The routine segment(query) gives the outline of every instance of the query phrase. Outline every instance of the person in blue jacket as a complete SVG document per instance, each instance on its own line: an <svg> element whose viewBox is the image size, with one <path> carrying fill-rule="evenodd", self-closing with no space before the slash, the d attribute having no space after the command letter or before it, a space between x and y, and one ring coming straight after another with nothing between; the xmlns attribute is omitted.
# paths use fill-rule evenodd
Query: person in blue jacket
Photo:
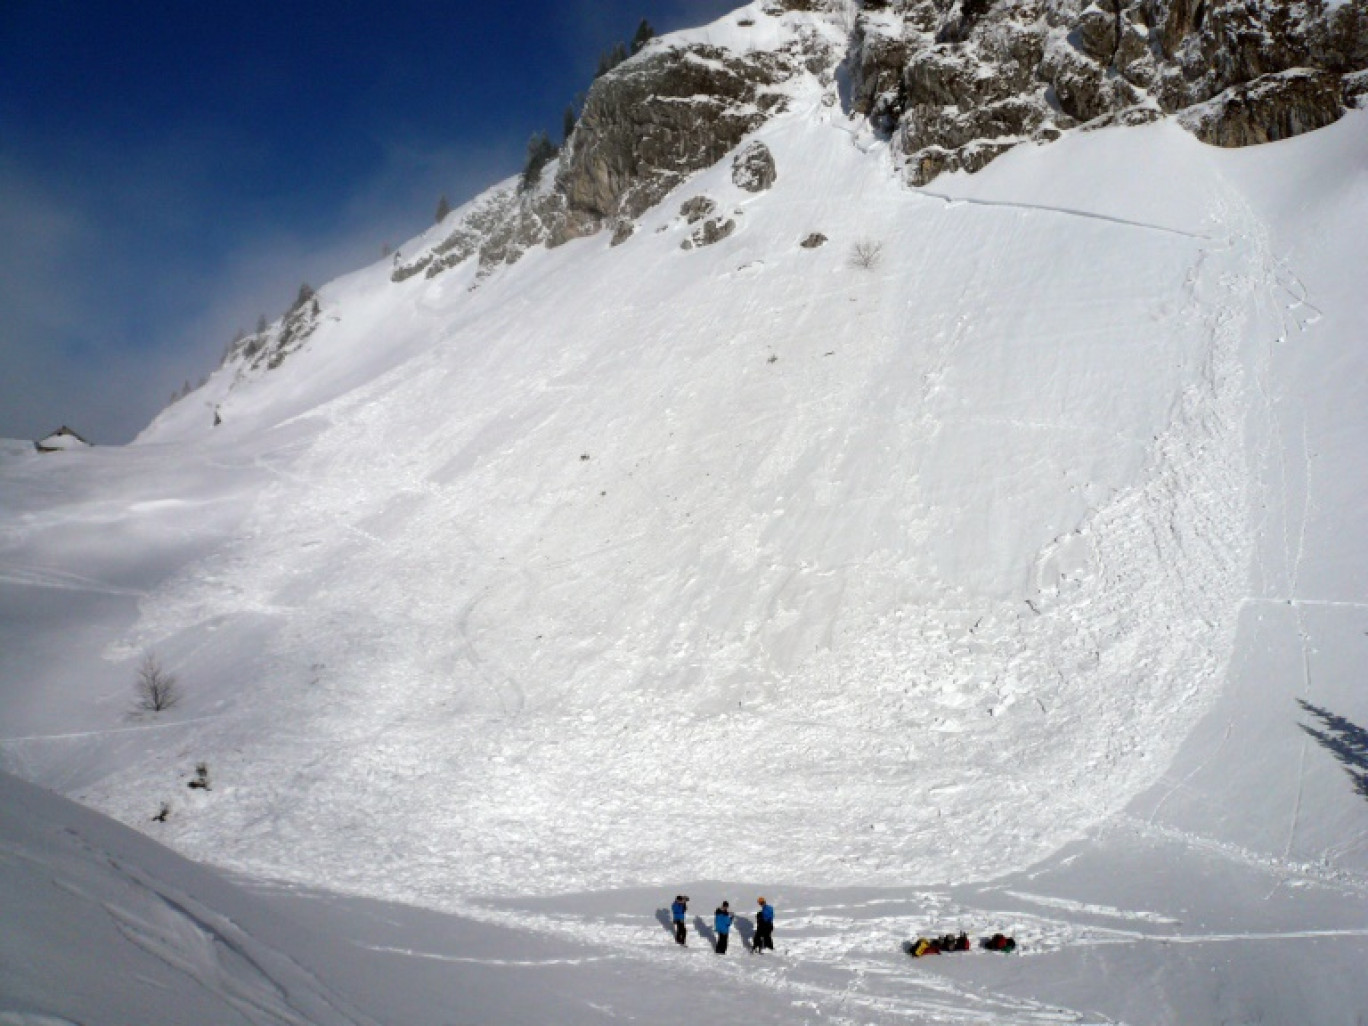
<svg viewBox="0 0 1368 1026"><path fill-rule="evenodd" d="M715 929L717 936L715 952L722 955L726 952L730 931L734 918L730 912L728 901L723 901L720 907L715 910Z"/></svg>
<svg viewBox="0 0 1368 1026"><path fill-rule="evenodd" d="M764 950L773 950L774 907L766 902L765 897L759 897L757 901L759 908L757 913L755 934L752 946L752 952L763 953Z"/></svg>
<svg viewBox="0 0 1368 1026"><path fill-rule="evenodd" d="M682 895L677 895L671 907L675 940L680 945L685 945L687 936L686 921L688 896Z"/></svg>

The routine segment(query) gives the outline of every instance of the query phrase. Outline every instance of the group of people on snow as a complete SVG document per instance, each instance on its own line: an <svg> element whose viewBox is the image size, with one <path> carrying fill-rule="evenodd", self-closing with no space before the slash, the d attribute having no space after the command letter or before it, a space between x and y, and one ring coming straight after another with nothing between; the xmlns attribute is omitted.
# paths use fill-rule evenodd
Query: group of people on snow
<svg viewBox="0 0 1368 1026"><path fill-rule="evenodd" d="M763 896L757 898L758 908L755 919L755 931L750 950L754 953L762 953L766 950L773 950L774 909ZM730 934L735 918L730 909L729 902L724 900L714 913L715 951L719 954L726 954ZM685 895L676 895L671 907L675 941L680 945L687 945L687 904L690 899Z"/></svg>
<svg viewBox="0 0 1368 1026"><path fill-rule="evenodd" d="M949 934L931 938L921 937L905 943L902 948L913 957L971 950L972 943L967 933L962 931L957 935ZM750 949L754 954L774 949L773 936L775 911L763 896L757 898L758 909L755 917L754 932ZM731 911L729 902L724 900L714 912L714 950L719 954L726 954L732 927L736 918ZM676 895L671 906L671 913L675 942L683 947L687 942L687 917L689 897L685 895ZM1014 937L1000 933L981 939L980 946L986 950L1010 953L1017 949Z"/></svg>

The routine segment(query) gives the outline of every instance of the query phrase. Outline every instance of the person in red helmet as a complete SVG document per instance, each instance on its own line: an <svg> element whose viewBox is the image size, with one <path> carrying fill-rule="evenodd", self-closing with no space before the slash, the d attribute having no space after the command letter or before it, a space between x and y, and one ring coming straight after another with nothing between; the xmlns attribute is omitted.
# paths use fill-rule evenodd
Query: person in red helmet
<svg viewBox="0 0 1368 1026"><path fill-rule="evenodd" d="M758 909L756 917L756 929L751 951L761 953L766 950L774 950L773 940L774 912L773 906L767 903L764 896L757 898Z"/></svg>

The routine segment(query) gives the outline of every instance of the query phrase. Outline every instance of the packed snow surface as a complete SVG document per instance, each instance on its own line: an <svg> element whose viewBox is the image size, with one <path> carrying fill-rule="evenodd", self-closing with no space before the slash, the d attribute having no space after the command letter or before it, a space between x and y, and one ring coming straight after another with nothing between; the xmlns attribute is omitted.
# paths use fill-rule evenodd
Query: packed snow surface
<svg viewBox="0 0 1368 1026"><path fill-rule="evenodd" d="M1332 971L1365 954L1368 595L1368 394L1364 227L1368 221L1368 112L1304 138L1243 152L1208 149L1171 124L1077 135L917 192L901 185L880 142L857 131L815 83L757 135L775 154L778 184L756 196L732 186L728 161L688 182L614 248L603 235L532 253L475 286L473 266L394 285L382 263L320 289L321 327L275 371L242 375L229 365L124 449L0 454L0 745L6 767L149 832L189 857L260 877L487 917L498 902L557 900L552 929L628 949L643 942L640 924L595 928L565 895L634 886L674 893L681 881L754 881L818 909L822 887L894 902L896 915L875 929L863 914L795 949L806 968L869 944L892 951L906 930L1009 913L1039 952L1193 916L1240 948L1310 930L1324 943L1291 959L1319 983L1278 1007L1353 1010L1362 982ZM1078 985L1076 960L1017 992L1083 1011L1064 1021L1219 1021L1214 1015L1266 1007L1267 959L1216 984L1202 959L1184 961L1172 1020L1121 988L1105 996ZM1018 1022L1049 1015L951 986L937 999L882 993L842 1021ZM129 714L136 663L150 650L179 678L182 702L158 716ZM705 193L738 225L725 241L686 252L680 202ZM1096 949L1087 970L1148 978L1153 962ZM824 976L811 1001L827 1015L851 995ZM1228 909L1201 882L1230 879ZM212 787L186 788L202 762Z"/></svg>

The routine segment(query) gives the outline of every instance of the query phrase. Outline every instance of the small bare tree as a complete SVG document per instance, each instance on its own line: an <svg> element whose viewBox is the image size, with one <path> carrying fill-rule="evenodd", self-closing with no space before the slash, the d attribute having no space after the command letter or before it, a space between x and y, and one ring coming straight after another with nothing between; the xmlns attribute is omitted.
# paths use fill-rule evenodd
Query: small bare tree
<svg viewBox="0 0 1368 1026"><path fill-rule="evenodd" d="M138 667L135 685L136 700L135 707L136 711L159 712L169 709L179 702L181 695L176 677L165 670L156 654L149 651L144 656Z"/></svg>
<svg viewBox="0 0 1368 1026"><path fill-rule="evenodd" d="M850 256L850 262L853 266L864 269L872 269L878 265L881 259L882 251L882 243L872 239L862 239L855 242L852 248Z"/></svg>

